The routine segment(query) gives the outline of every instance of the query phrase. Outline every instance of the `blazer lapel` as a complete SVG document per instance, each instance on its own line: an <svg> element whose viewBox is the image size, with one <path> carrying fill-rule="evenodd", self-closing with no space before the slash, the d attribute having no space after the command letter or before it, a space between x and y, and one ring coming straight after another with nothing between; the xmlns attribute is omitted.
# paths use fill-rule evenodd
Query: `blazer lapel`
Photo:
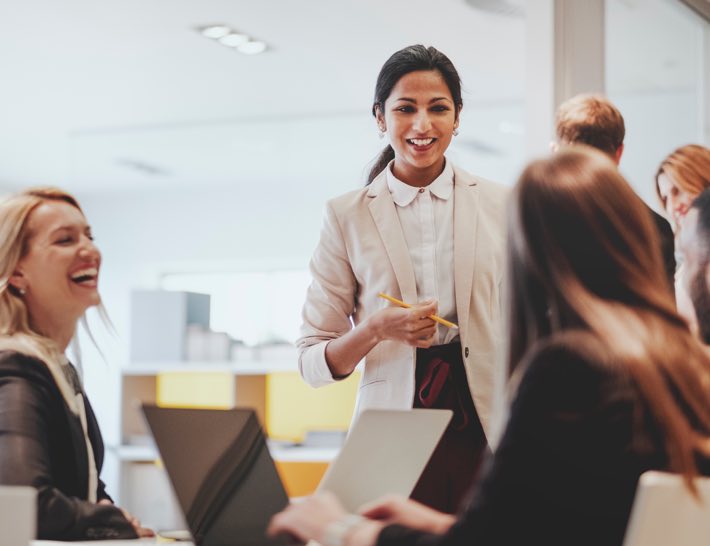
<svg viewBox="0 0 710 546"><path fill-rule="evenodd" d="M457 317L461 333L467 331L476 253L476 240L478 208L478 191L476 179L470 175L455 168L454 173L454 256L455 286Z"/></svg>
<svg viewBox="0 0 710 546"><path fill-rule="evenodd" d="M399 286L402 299L407 302L417 302L417 295L415 275L408 249L397 214L396 209L386 184L386 176L382 172L371 184L367 195L371 198L369 209L385 248Z"/></svg>

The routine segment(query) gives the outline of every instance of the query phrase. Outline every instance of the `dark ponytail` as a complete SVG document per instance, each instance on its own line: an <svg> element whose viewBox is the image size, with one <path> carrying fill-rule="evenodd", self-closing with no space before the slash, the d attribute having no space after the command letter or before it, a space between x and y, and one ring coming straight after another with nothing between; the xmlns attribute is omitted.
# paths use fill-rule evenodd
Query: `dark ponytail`
<svg viewBox="0 0 710 546"><path fill-rule="evenodd" d="M458 72L448 57L433 47L427 47L418 44L404 48L394 53L385 63L379 73L376 84L375 95L372 108L372 113L375 117L378 110L382 111L385 103L393 88L402 77L411 72L417 71L436 70L441 74L451 94L458 113L463 105L461 93L461 82ZM381 153L371 167L366 185L370 184L375 177L380 173L395 156L393 149L389 144Z"/></svg>
<svg viewBox="0 0 710 546"><path fill-rule="evenodd" d="M390 161L394 159L395 155L394 150L391 145L387 145L378 156L372 165L369 172L366 185L369 185L379 173L383 171Z"/></svg>

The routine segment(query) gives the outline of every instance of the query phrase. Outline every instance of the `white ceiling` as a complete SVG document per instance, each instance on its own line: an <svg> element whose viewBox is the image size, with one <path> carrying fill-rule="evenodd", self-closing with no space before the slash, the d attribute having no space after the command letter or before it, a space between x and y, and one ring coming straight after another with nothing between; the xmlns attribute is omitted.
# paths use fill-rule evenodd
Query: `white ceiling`
<svg viewBox="0 0 710 546"><path fill-rule="evenodd" d="M524 94L524 20L472 9L464 0L99 0L4 0L0 5L0 187L50 183L85 192L109 190L284 181L324 183L335 169L347 177L360 176L364 166L380 147L369 113L375 79L381 65L392 52L413 42L435 45L449 55L462 74L468 107L457 146L464 152L503 156L521 144L522 101ZM271 46L267 53L249 58L199 36L193 27L222 22L265 41ZM645 33L656 34L663 27L669 0L614 0L616 24L631 24L643 14ZM666 50L657 63L675 71L672 80L662 71L640 67L621 86L630 89L682 85L685 64Z"/></svg>

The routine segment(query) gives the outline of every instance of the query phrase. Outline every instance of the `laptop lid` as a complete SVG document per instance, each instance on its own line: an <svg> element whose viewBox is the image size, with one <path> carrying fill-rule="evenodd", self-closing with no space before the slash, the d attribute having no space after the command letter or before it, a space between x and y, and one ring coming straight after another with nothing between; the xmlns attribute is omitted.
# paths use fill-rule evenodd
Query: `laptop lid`
<svg viewBox="0 0 710 546"><path fill-rule="evenodd" d="M264 546L285 543L285 539L267 539L265 531L271 516L287 506L288 499L266 445L265 438L254 411L250 409L217 410L166 408L144 405L143 410L188 526L197 545L204 546Z"/></svg>
<svg viewBox="0 0 710 546"><path fill-rule="evenodd" d="M696 477L695 481L701 501L697 501L688 490L682 476L656 471L647 471L640 478L623 546L707 546L710 542L710 478Z"/></svg>
<svg viewBox="0 0 710 546"><path fill-rule="evenodd" d="M36 512L37 508L36 491L33 487L15 486L0 486L0 527L3 546L27 546L34 539L36 530Z"/></svg>
<svg viewBox="0 0 710 546"><path fill-rule="evenodd" d="M418 409L408 410L378 410L370 409L362 412L352 427L339 455L329 467L318 487L319 491L330 491L336 495L347 510L354 512L362 505L390 493L409 496L452 417L451 410Z"/></svg>

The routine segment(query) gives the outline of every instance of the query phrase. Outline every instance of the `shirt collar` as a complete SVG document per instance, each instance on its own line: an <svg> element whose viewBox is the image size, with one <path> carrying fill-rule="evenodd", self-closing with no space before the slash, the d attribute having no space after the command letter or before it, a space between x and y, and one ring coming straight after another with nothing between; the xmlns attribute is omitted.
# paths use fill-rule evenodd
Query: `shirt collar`
<svg viewBox="0 0 710 546"><path fill-rule="evenodd" d="M392 166L394 159L385 168L388 188L392 196L393 200L398 206L403 207L407 206L416 198L419 188L407 184L396 178L392 172ZM426 187L437 197L443 200L447 200L452 194L454 182L454 173L450 161L445 161L445 165L444 169L440 175Z"/></svg>

